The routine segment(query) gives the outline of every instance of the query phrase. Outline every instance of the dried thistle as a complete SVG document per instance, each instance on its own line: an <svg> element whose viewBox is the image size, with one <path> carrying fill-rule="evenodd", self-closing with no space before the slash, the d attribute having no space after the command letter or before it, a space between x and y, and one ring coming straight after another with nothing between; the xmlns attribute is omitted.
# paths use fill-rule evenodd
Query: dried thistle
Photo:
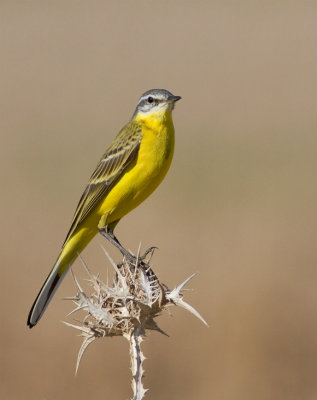
<svg viewBox="0 0 317 400"><path fill-rule="evenodd" d="M132 381L133 395L133 400L143 400L146 390L143 386L142 379L144 373L143 364L145 358L141 350L140 345L147 330L155 330L161 333L165 334L158 326L154 319L167 307L173 305L183 307L193 314L208 326L206 322L196 310L183 300L182 288L193 278L195 274L186 279L183 283L172 290L160 282L149 264L155 248L151 248L142 256L124 258L123 262L116 265L105 249L103 249L115 271L115 276L111 285L103 283L98 276L92 274L84 262L83 264L89 276L88 280L93 289L93 293L88 297L80 286L72 271L77 290L76 296L68 299L75 303L76 307L69 315L81 310L86 312L84 319L78 326L65 322L65 324L79 330L84 339L78 354L76 369L77 374L80 361L84 352L90 343L99 338L109 336L123 336L130 342L131 369L133 377Z"/></svg>

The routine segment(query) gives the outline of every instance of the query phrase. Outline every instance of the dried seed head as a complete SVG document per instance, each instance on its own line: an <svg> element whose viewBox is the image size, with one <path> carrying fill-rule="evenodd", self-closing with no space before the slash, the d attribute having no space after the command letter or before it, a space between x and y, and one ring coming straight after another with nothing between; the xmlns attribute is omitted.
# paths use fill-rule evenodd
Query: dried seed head
<svg viewBox="0 0 317 400"><path fill-rule="evenodd" d="M204 323L207 324L197 311L183 300L182 289L194 275L193 275L172 291L165 285L160 283L148 261L138 257L127 259L116 265L104 248L104 250L116 272L112 285L105 284L96 276L91 273L85 263L83 264L89 276L88 280L94 291L89 297L84 293L75 276L73 275L77 290L77 295L71 299L77 305L70 315L82 309L87 313L80 325L66 324L79 330L84 338L78 357L76 368L76 373L81 358L88 345L98 338L108 336L123 336L129 340L138 336L145 335L146 330L154 330L163 333L154 320L164 308L170 305L178 305L190 311ZM152 256L153 249L145 254Z"/></svg>

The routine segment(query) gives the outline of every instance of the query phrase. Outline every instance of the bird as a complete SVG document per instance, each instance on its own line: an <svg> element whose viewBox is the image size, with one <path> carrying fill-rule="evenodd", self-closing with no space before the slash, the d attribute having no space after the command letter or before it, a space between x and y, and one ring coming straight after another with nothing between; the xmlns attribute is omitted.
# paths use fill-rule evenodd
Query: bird
<svg viewBox="0 0 317 400"><path fill-rule="evenodd" d="M124 126L107 149L97 165L78 203L70 228L58 257L54 265L37 296L28 315L27 325L31 328L38 323L66 273L78 256L98 232L104 236L121 251L124 256L128 258L134 257L121 244L114 234L114 229L121 219L146 199L158 186L162 181L170 167L174 152L175 132L172 117L172 112L177 101L182 98L164 89L151 89L142 94L130 121Z"/></svg>

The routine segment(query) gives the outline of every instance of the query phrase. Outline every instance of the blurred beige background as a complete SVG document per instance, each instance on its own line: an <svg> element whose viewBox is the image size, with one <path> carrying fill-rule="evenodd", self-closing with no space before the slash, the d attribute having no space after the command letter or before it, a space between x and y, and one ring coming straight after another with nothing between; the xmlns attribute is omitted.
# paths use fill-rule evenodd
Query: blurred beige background
<svg viewBox="0 0 317 400"><path fill-rule="evenodd" d="M5 399L126 399L131 395L128 344L121 338L100 340L88 349L82 361L78 376L74 377L75 362L81 341L76 332L60 323L73 306L60 299L75 293L71 275L67 277L38 326L31 331L25 326L29 308L55 260L68 229L75 207L88 178L105 148L132 114L141 93L150 88L165 88L182 97L174 112L177 144L174 161L168 177L154 195L118 225L117 234L124 244L135 250L141 240L144 249L151 245L159 246L153 264L164 282L171 287L198 271L186 299L209 321L210 329L179 308L159 319L160 326L170 338L152 332L145 341L147 399L201 399L231 400L242 399L317 399L317 171L316 99L317 87L317 3L313 1L172 1L17 1L1 0L0 6L1 90L0 94L1 254L1 328L0 398ZM109 267L99 245L103 240L97 237L83 254L89 266L105 275ZM78 277L86 277L77 261L74 268ZM118 260L119 254L111 248L111 254Z"/></svg>

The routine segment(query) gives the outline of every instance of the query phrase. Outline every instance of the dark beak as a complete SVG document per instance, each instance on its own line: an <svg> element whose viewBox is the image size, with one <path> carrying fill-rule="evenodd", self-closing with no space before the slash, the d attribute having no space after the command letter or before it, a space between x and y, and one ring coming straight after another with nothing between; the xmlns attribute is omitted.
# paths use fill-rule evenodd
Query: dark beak
<svg viewBox="0 0 317 400"><path fill-rule="evenodd" d="M181 98L180 96L176 96L172 95L168 97L168 101L170 102L174 102L173 103L181 99Z"/></svg>

